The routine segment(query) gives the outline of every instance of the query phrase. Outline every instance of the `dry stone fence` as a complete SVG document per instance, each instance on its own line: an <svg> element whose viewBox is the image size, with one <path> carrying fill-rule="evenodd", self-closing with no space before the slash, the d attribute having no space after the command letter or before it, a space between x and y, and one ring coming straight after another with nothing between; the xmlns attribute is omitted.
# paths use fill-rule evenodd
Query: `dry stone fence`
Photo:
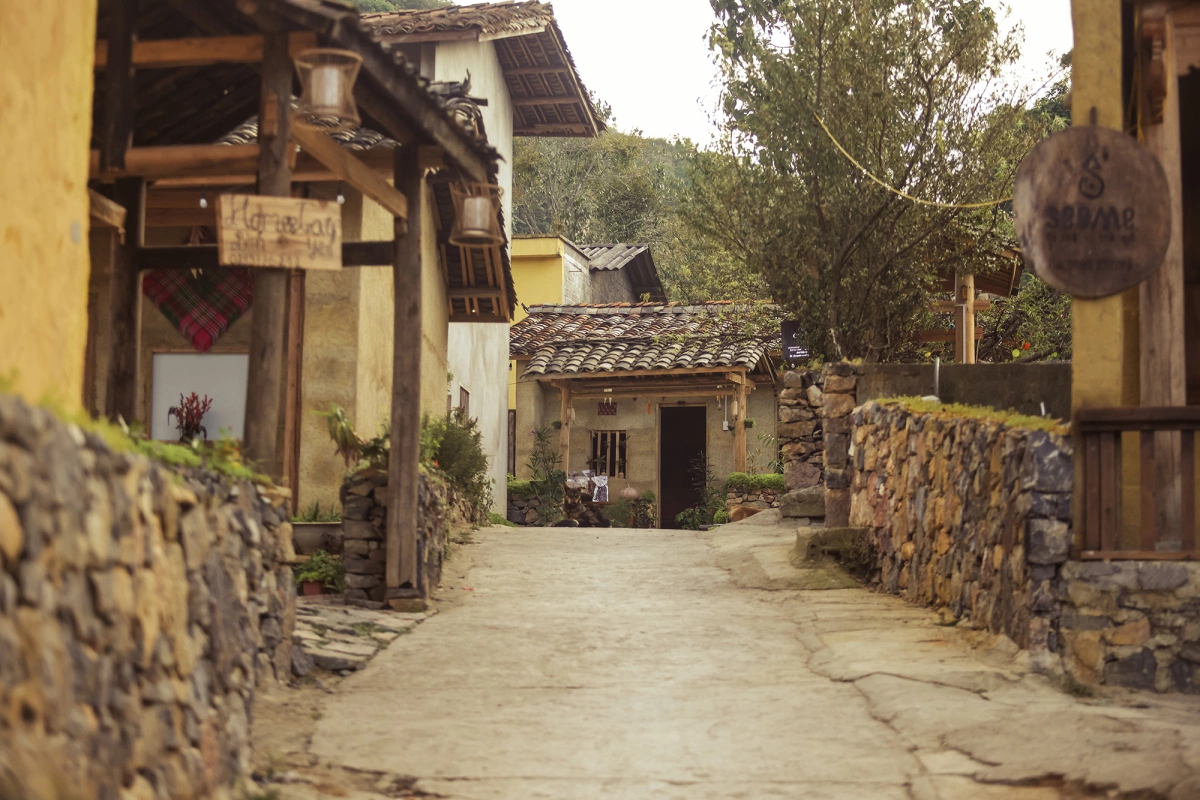
<svg viewBox="0 0 1200 800"><path fill-rule="evenodd" d="M33 786L55 786L58 795L101 799L227 797L249 768L249 728L257 692L290 676L295 605L292 544L285 497L276 491L197 470L178 472L112 448L98 435L87 433L13 397L0 395L0 797L32 797Z"/></svg>

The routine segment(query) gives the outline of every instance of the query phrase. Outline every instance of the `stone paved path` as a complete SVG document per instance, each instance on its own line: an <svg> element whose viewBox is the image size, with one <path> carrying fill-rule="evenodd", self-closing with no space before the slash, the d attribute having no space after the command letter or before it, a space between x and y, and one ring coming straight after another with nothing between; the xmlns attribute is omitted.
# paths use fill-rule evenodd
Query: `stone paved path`
<svg viewBox="0 0 1200 800"><path fill-rule="evenodd" d="M416 789L453 800L804 798L1032 798L1118 796L1093 789L1154 790L1143 797L1200 798L1200 704L1193 699L1132 695L1079 701L1025 671L1003 648L981 653L966 646L965 632L935 625L933 615L861 589L799 590L787 558L792 529L742 523L711 534L618 530L488 529L449 566L442 592L456 601L387 648L325 700L310 749L323 763L417 778Z"/></svg>

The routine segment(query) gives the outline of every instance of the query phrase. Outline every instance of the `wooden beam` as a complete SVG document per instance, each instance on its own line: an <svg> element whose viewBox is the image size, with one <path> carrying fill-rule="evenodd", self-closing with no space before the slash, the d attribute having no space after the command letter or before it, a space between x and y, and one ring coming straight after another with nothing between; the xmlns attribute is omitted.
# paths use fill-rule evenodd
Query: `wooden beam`
<svg viewBox="0 0 1200 800"><path fill-rule="evenodd" d="M449 323L486 323L509 324L511 320L503 316L488 314L452 314L449 318Z"/></svg>
<svg viewBox="0 0 1200 800"><path fill-rule="evenodd" d="M127 210L122 206L89 188L89 216L93 223L99 225L116 229L118 238L123 242L125 237L125 225Z"/></svg>
<svg viewBox="0 0 1200 800"><path fill-rule="evenodd" d="M418 498L421 418L421 353L423 333L422 288L422 241L424 206L422 173L416 146L407 145L395 150L395 185L407 199L408 223L398 218L394 221L394 326L388 495L385 580L388 600L398 604L415 595L420 598L430 587L422 587L419 571L418 530Z"/></svg>
<svg viewBox="0 0 1200 800"><path fill-rule="evenodd" d="M540 75L549 73L560 74L571 74L571 69L567 67L550 66L542 67L534 66L536 67L518 67L502 68L502 71L505 76L523 76Z"/></svg>
<svg viewBox="0 0 1200 800"><path fill-rule="evenodd" d="M319 129L303 125L294 125L290 135L302 148L327 167L336 175L390 212L395 217L406 221L408 213L406 198L369 167Z"/></svg>
<svg viewBox="0 0 1200 800"><path fill-rule="evenodd" d="M132 63L134 67L146 69L189 67L223 63L258 63L262 61L263 45L263 35L246 35L242 36L225 36L199 37L135 42L132 49ZM292 59L299 53L318 46L316 34L308 31L292 32L289 37L289 49ZM105 69L108 63L109 44L106 39L100 39L95 44L94 69Z"/></svg>
<svg viewBox="0 0 1200 800"><path fill-rule="evenodd" d="M560 395L560 433L559 454L561 461L560 468L565 472L569 472L570 444L572 401L572 390L568 384L564 384L559 387Z"/></svg>
<svg viewBox="0 0 1200 800"><path fill-rule="evenodd" d="M574 380L585 380L646 377L669 375L692 375L718 373L726 373L738 368L730 366L715 366L713 367L694 367L648 370L601 372L558 374L549 374L537 377L541 379Z"/></svg>
<svg viewBox="0 0 1200 800"><path fill-rule="evenodd" d="M514 107L527 106L552 106L568 104L577 105L582 105L584 101L580 97L572 95L565 96L513 98L512 103Z"/></svg>
<svg viewBox="0 0 1200 800"><path fill-rule="evenodd" d="M109 7L109 44L106 54L111 67L105 75L105 102L99 134L100 147L98 158L100 165L105 171L124 169L126 152L130 145L134 121L134 100L135 88L132 52L136 36L135 31L138 14L138 0L113 0Z"/></svg>
<svg viewBox="0 0 1200 800"><path fill-rule="evenodd" d="M493 288L485 286L470 286L466 287L453 287L449 288L447 294L450 299L475 298L486 298L499 299L504 294L500 288Z"/></svg>
<svg viewBox="0 0 1200 800"><path fill-rule="evenodd" d="M288 274L285 270L255 269L254 274L254 293L244 439L247 460L255 463L260 471L278 479L282 473L282 460L278 445L286 385L285 381ZM289 54L287 34L269 33L264 35L261 81L260 120L273 116L277 119L276 131L260 130L259 143L258 193L265 196L288 197L291 193L291 177L289 130L292 81L292 62Z"/></svg>
<svg viewBox="0 0 1200 800"><path fill-rule="evenodd" d="M156 147L133 148L123 153L123 168L105 169L101 163L101 152L92 151L89 169L89 179L112 181L119 177L141 177L151 180L186 177L229 176L249 177L250 181L238 180L242 183L252 182L261 156L259 144L239 145L180 145ZM288 154L289 161L294 162L295 154Z"/></svg>
<svg viewBox="0 0 1200 800"><path fill-rule="evenodd" d="M163 269L183 269L192 270L215 269L219 267L217 246L214 244L144 247L135 252L138 270ZM393 243L389 241L371 241L367 242L342 242L343 267L381 267L390 266L393 259Z"/></svg>
<svg viewBox="0 0 1200 800"><path fill-rule="evenodd" d="M110 327L108 339L109 353L106 381L105 414L111 420L124 419L128 424L137 420L137 399L140 386L141 292L141 276L134 256L143 238L142 215L146 183L137 177L118 180L115 187L116 202L126 210L127 235L123 239L113 236L112 269L110 281Z"/></svg>
<svg viewBox="0 0 1200 800"><path fill-rule="evenodd" d="M933 301L930 306L930 310L936 313L954 312L958 306L957 301L950 301ZM993 304L991 300L976 300L974 304L974 308L976 312L987 311L991 309Z"/></svg>

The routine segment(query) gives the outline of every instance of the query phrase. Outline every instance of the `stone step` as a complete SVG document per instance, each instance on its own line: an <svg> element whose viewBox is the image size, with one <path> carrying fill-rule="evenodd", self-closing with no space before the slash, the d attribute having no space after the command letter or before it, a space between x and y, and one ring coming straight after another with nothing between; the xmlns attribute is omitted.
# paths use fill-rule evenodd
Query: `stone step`
<svg viewBox="0 0 1200 800"><path fill-rule="evenodd" d="M789 491L780 498L780 508L784 518L794 519L798 518L821 519L825 518L825 490L823 485Z"/></svg>

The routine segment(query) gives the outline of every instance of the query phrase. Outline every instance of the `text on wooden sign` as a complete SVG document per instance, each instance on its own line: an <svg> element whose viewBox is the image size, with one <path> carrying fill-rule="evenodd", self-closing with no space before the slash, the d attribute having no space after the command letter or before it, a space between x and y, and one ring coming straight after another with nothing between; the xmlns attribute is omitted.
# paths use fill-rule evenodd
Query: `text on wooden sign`
<svg viewBox="0 0 1200 800"><path fill-rule="evenodd" d="M338 270L342 267L342 232L341 207L335 202L298 198L287 198L250 195L222 194L217 199L219 264L233 266L297 269Z"/></svg>

